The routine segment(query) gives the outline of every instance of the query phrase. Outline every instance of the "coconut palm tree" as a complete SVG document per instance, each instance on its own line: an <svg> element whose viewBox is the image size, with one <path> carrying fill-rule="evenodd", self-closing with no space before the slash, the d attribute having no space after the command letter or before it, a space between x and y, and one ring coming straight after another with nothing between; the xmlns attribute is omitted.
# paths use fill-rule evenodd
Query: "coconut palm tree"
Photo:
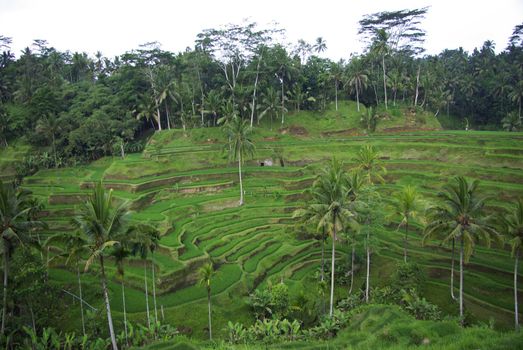
<svg viewBox="0 0 523 350"><path fill-rule="evenodd" d="M325 40L321 37L317 37L315 43L312 48L317 54L321 53L327 49L326 40Z"/></svg>
<svg viewBox="0 0 523 350"><path fill-rule="evenodd" d="M112 189L107 192L101 182L96 183L90 196L87 201L80 209L74 220L77 225L87 237L88 241L89 255L85 267L86 272L97 259L100 264L100 277L102 285L103 296L106 308L110 335L113 350L118 350L113 324L105 270L105 262L106 250L116 245L125 227L126 217L129 212L126 203L118 205L113 205Z"/></svg>
<svg viewBox="0 0 523 350"><path fill-rule="evenodd" d="M126 302L125 293L124 270L124 260L130 256L131 252L128 248L125 243L126 241L122 239L119 244L115 245L111 253L111 256L114 260L116 267L116 274L120 277L122 292L123 313L124 319L124 331L126 343L128 344L128 330L127 325Z"/></svg>
<svg viewBox="0 0 523 350"><path fill-rule="evenodd" d="M54 257L55 258L59 257L67 259L65 260L66 266L73 262L76 270L80 305L80 307L83 335L86 336L85 324L85 320L83 308L84 301L83 298L81 277L80 268L80 262L83 257L89 255L89 243L87 238L83 232L79 230L76 230L72 232L63 232L57 233L49 237L43 245L48 248L52 246L55 248L62 248L62 252Z"/></svg>
<svg viewBox="0 0 523 350"><path fill-rule="evenodd" d="M58 166L56 144L56 135L60 132L61 128L60 122L56 116L52 115L47 115L49 116L39 119L36 125L36 132L51 140L51 144L54 158L54 166L56 167Z"/></svg>
<svg viewBox="0 0 523 350"><path fill-rule="evenodd" d="M148 254L153 252L156 248L160 239L159 232L157 229L147 224L139 224L130 228L130 234L129 241L132 247L132 253L140 256L144 263L144 283L145 289L146 311L148 326L150 329L151 327L148 294L147 271L147 258ZM153 276L153 286L155 282ZM157 320L156 316L155 323Z"/></svg>
<svg viewBox="0 0 523 350"><path fill-rule="evenodd" d="M342 163L334 159L323 171L318 177L313 185L312 192L314 200L314 210L323 214L318 223L318 228L327 227L331 235L332 241L331 274L331 286L329 314L331 318L333 314L334 296L334 287L335 279L334 275L335 269L335 250L337 238L337 233L342 230L353 215L348 208L347 185L346 175L343 169Z"/></svg>
<svg viewBox="0 0 523 350"><path fill-rule="evenodd" d="M380 198L377 192L373 190L374 181L384 182L382 175L386 173L386 168L381 164L379 152L372 147L372 145L366 145L361 147L356 157L356 161L358 169L364 172L368 187L366 191L366 203L363 209L366 227L366 238L365 242L366 248L366 263L367 267L366 272L366 282L365 299L367 303L369 301L370 285L370 261L371 257L370 236L372 224L373 213L369 212L380 202Z"/></svg>
<svg viewBox="0 0 523 350"><path fill-rule="evenodd" d="M199 276L200 280L200 284L205 286L207 292L208 310L208 320L209 340L213 341L212 340L212 331L211 308L211 282L213 277L215 273L212 263L209 262L201 267L198 271Z"/></svg>
<svg viewBox="0 0 523 350"><path fill-rule="evenodd" d="M490 217L484 214L484 209L485 199L480 197L477 189L479 183L477 180L469 181L463 177L456 177L442 189L444 190L437 195L441 200L441 204L428 209L428 223L424 231L423 244L433 237L439 237L444 244L454 239L460 243L460 272L459 309L462 325L464 321L463 292L464 287L463 276L463 263L468 261L473 252L476 241L480 240L485 242L489 247L492 239L499 239L499 235L490 223Z"/></svg>
<svg viewBox="0 0 523 350"><path fill-rule="evenodd" d="M512 132L518 131L521 126L522 122L520 118L516 112L510 112L501 120L503 129L507 131Z"/></svg>
<svg viewBox="0 0 523 350"><path fill-rule="evenodd" d="M365 185L364 179L359 171L352 171L347 178L347 183L348 191L347 193L351 208L353 213L357 213L360 202L360 195ZM355 253L356 243L356 235L359 230L359 226L357 229L351 228L347 231L347 237L349 242L351 246L351 280L349 289L348 293L351 294L353 288L354 276Z"/></svg>
<svg viewBox="0 0 523 350"><path fill-rule="evenodd" d="M363 92L363 90L367 88L368 82L368 75L366 71L358 66L357 64L354 68L350 70L348 75L348 79L346 83L350 88L350 90L356 93L357 107L358 113L360 110L359 94Z"/></svg>
<svg viewBox="0 0 523 350"><path fill-rule="evenodd" d="M244 195L242 177L242 168L241 166L246 156L253 156L255 151L255 146L250 137L251 132L252 134L252 128L249 127L248 122L235 115L230 122L226 123L224 127L225 132L228 138L229 145L229 160L238 160L238 169L240 188L240 199L239 204L240 206L244 204Z"/></svg>
<svg viewBox="0 0 523 350"><path fill-rule="evenodd" d="M523 245L523 200L521 197L517 202L515 208L511 210L510 214L504 217L504 221L506 230L506 236L512 249L512 255L515 259L514 266L514 302L515 324L516 330L519 330L518 310L518 298L517 279L519 258L521 253L521 249Z"/></svg>
<svg viewBox="0 0 523 350"><path fill-rule="evenodd" d="M337 112L338 110L338 91L339 85L342 80L344 65L344 64L343 60L340 60L340 61L336 63L332 63L329 70L329 75L330 79L334 82L335 92L335 108Z"/></svg>
<svg viewBox="0 0 523 350"><path fill-rule="evenodd" d="M408 186L403 187L401 191L395 194L395 204L393 208L394 217L395 216L400 218L400 223L398 226L398 230L401 226L405 226L404 246L404 262L407 263L407 244L409 225L410 221L418 216L421 211L423 210L420 196L416 188L412 186L408 185Z"/></svg>
<svg viewBox="0 0 523 350"><path fill-rule="evenodd" d="M280 99L278 94L273 87L268 87L262 95L262 106L263 110L260 114L258 119L258 123L266 115L264 114L269 114L270 118L270 129L272 130L273 119L281 109Z"/></svg>
<svg viewBox="0 0 523 350"><path fill-rule="evenodd" d="M32 242L31 233L32 229L45 227L41 221L30 220L29 214L31 210L30 204L30 192L22 190L17 190L13 185L4 183L0 180L0 222L1 252L3 256L3 290L2 313L2 319L0 331L0 335L4 337L6 325L8 284L9 265L10 260L15 249L19 246L23 246Z"/></svg>
<svg viewBox="0 0 523 350"><path fill-rule="evenodd" d="M372 52L381 58L382 63L383 75L383 80L384 96L385 108L388 109L387 104L387 86L385 58L390 52L389 41L390 35L383 29L378 29L375 34L374 41L371 48Z"/></svg>

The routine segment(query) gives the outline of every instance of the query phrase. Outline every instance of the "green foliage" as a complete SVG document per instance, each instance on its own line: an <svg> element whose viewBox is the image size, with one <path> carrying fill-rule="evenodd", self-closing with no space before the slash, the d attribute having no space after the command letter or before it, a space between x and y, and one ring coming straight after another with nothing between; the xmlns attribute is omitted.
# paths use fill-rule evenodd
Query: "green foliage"
<svg viewBox="0 0 523 350"><path fill-rule="evenodd" d="M426 280L426 276L422 268L418 264L414 263L398 263L395 271L392 277L391 282L391 287L397 290L413 290L418 293L422 293L423 292Z"/></svg>

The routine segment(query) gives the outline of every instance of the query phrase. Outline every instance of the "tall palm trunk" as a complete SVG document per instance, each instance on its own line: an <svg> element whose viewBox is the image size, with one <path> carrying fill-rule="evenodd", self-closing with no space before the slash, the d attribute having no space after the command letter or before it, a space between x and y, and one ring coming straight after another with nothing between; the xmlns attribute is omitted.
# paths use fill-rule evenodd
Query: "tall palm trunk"
<svg viewBox="0 0 523 350"><path fill-rule="evenodd" d="M415 92L414 107L418 106L417 105L417 104L419 93L419 87L420 69L420 65L418 65L418 67L416 79L416 87Z"/></svg>
<svg viewBox="0 0 523 350"><path fill-rule="evenodd" d="M387 102L387 96L386 79L386 75L385 60L385 55L383 55L382 58L383 77L384 95L384 99L386 111L388 109Z"/></svg>
<svg viewBox="0 0 523 350"><path fill-rule="evenodd" d="M356 85L356 90L357 106L357 111L360 112L359 94L358 83Z"/></svg>
<svg viewBox="0 0 523 350"><path fill-rule="evenodd" d="M463 236L461 236L460 243L460 280L459 301L460 322L462 326L464 325L464 321L463 302L463 263L464 247Z"/></svg>
<svg viewBox="0 0 523 350"><path fill-rule="evenodd" d="M354 277L354 271L355 253L355 249L354 244L352 248L351 263L351 279L349 291L348 293L350 294L352 293Z"/></svg>
<svg viewBox="0 0 523 350"><path fill-rule="evenodd" d="M100 256L102 283L103 294L106 307L108 323L109 327L110 336L113 350L118 350L112 319L111 312L110 304L107 287L106 281L106 277L105 273L103 256Z"/></svg>
<svg viewBox="0 0 523 350"><path fill-rule="evenodd" d="M241 207L244 203L244 199L243 188L242 179L241 160L241 152L238 152L238 170L239 174L240 192L240 200L239 204Z"/></svg>
<svg viewBox="0 0 523 350"><path fill-rule="evenodd" d="M207 288L208 309L208 324L209 334L209 338L212 342L212 331L211 312L211 292L210 288Z"/></svg>
<svg viewBox="0 0 523 350"><path fill-rule="evenodd" d="M258 82L259 78L259 73L262 57L260 54L257 65L256 76L254 86L252 99L251 114L250 125L252 129L253 126L254 115L255 109L256 95Z"/></svg>
<svg viewBox="0 0 523 350"><path fill-rule="evenodd" d="M284 122L284 116L285 118L284 109L284 87L283 76L282 78L281 90L282 96L281 106L282 112L282 119L281 123L283 126Z"/></svg>
<svg viewBox="0 0 523 350"><path fill-rule="evenodd" d="M82 326L83 335L85 336L86 335L85 324L84 313L83 308L83 304L82 287L80 273L78 262L77 263L77 278L79 291L80 305L81 316Z"/></svg>
<svg viewBox="0 0 523 350"><path fill-rule="evenodd" d="M336 79L335 84L335 106L337 112L338 110L338 82Z"/></svg>
<svg viewBox="0 0 523 350"><path fill-rule="evenodd" d="M156 298L155 279L155 268L154 257L154 253L152 253L152 278L153 296L154 313L155 317L155 325L158 321L157 307Z"/></svg>
<svg viewBox="0 0 523 350"><path fill-rule="evenodd" d="M336 227L334 226L333 230L332 245L331 266L331 281L330 302L330 310L329 314L331 318L333 315L334 289L335 275L335 251L336 231Z"/></svg>
<svg viewBox="0 0 523 350"><path fill-rule="evenodd" d="M167 127L169 131L171 128L170 123L170 119L169 114L167 101L165 104L165 109L166 115ZM202 125L203 123L203 118L202 120Z"/></svg>
<svg viewBox="0 0 523 350"><path fill-rule="evenodd" d="M162 131L161 120L161 116L160 111L158 106L156 110L157 113L157 117L158 131Z"/></svg>
<svg viewBox="0 0 523 350"><path fill-rule="evenodd" d="M366 255L367 253L366 262L366 281L365 300L367 302L369 302L370 281L370 247L369 243L370 235L369 229L367 232L366 247Z"/></svg>
<svg viewBox="0 0 523 350"><path fill-rule="evenodd" d="M322 235L321 254L321 281L324 281L324 265L325 261L324 257L325 245L325 230L326 229L322 228Z"/></svg>
<svg viewBox="0 0 523 350"><path fill-rule="evenodd" d="M144 279L145 291L146 309L146 313L147 317L148 327L151 328L150 315L149 309L148 294L147 272L147 260L144 260Z"/></svg>
<svg viewBox="0 0 523 350"><path fill-rule="evenodd" d="M451 297L454 301L455 300L457 299L454 294L454 275L455 255L455 239L452 239L452 249L451 268L450 288L451 293Z"/></svg>
<svg viewBox="0 0 523 350"><path fill-rule="evenodd" d="M404 263L407 263L407 247L408 229L408 221L406 221L405 229L404 246Z"/></svg>
<svg viewBox="0 0 523 350"><path fill-rule="evenodd" d="M519 248L516 252L515 258L514 273L514 297L515 317L515 330L517 331L519 330L518 309L518 299L517 278L518 265L519 255Z"/></svg>
<svg viewBox="0 0 523 350"><path fill-rule="evenodd" d="M124 323L124 331L126 342L127 345L128 343L128 333L127 324L126 311L125 292L125 287L123 277L122 275L121 285L122 289L122 299L123 305Z"/></svg>
<svg viewBox="0 0 523 350"><path fill-rule="evenodd" d="M9 253L6 242L4 240L3 265L4 269L3 292L2 315L2 321L1 325L0 334L3 336L5 333L6 316L7 302L8 275L9 267L9 256L8 258Z"/></svg>

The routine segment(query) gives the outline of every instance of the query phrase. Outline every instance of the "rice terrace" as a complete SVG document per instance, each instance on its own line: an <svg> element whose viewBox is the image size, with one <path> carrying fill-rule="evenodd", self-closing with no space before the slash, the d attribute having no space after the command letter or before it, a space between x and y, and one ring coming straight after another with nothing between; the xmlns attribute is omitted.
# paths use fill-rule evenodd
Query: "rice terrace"
<svg viewBox="0 0 523 350"><path fill-rule="evenodd" d="M523 235L523 130L520 119L523 94L523 24L514 26L506 49L495 51L491 40L469 53L461 49L446 49L437 54L424 54L424 20L431 8L407 10L374 12L359 19L358 34L366 44L364 51L338 62L325 57L326 40L287 44L279 27L265 28L251 22L200 31L193 47L177 53L163 50L158 43L148 43L114 58L60 50L39 39L15 57L10 36L0 35L0 215L3 288L0 345L9 349L523 349L517 302L523 288L519 267Z"/></svg>

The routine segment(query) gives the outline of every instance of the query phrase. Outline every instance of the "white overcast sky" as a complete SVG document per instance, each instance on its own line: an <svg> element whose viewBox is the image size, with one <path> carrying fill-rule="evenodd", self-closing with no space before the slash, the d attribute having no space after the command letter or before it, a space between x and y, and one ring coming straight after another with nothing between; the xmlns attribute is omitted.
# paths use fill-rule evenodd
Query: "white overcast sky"
<svg viewBox="0 0 523 350"><path fill-rule="evenodd" d="M494 41L498 52L505 48L509 36L516 25L523 23L523 0L338 0L256 0L185 0L179 1L141 0L0 0L0 34L13 38L12 50L18 57L22 48L31 45L33 39L44 39L60 51L82 51L92 54L99 50L106 56L112 57L136 48L142 43L156 41L161 43L163 49L177 52L193 46L197 33L206 28L215 28L226 23L241 23L245 17L262 25L276 20L286 31L287 42L295 43L300 38L312 43L320 35L327 41L327 51L322 55L332 59L347 58L351 52L361 52L362 44L357 36L358 22L363 15L375 12L417 8L431 6L422 26L427 32L425 47L430 54L438 53L445 48L453 49L461 47L470 52L488 39Z"/></svg>

